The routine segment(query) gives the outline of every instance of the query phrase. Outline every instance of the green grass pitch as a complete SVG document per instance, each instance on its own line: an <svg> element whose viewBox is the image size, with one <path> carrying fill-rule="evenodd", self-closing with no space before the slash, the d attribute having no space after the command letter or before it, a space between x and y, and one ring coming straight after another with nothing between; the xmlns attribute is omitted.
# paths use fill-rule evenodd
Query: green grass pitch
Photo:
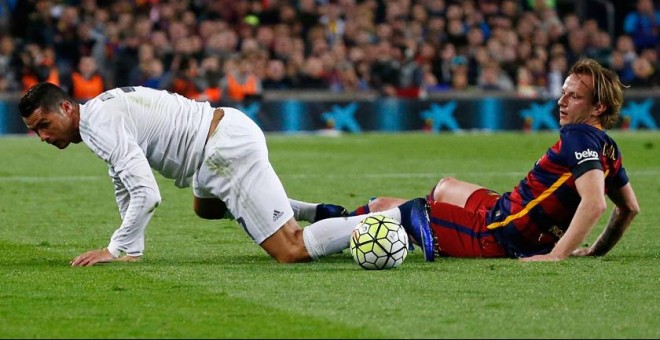
<svg viewBox="0 0 660 340"><path fill-rule="evenodd" d="M120 220L106 166L81 144L60 152L33 137L3 137L0 141L0 338L660 338L660 254L658 243L660 236L660 133L642 131L636 133L612 132L624 152L624 161L643 210L620 243L603 258L574 258L558 263L525 263L509 259L439 259L433 263L424 263L419 251L412 252L400 268L383 271L365 271L354 264L348 250L309 264L278 265L232 221L205 221L193 215L191 189L177 189L170 180L158 177L163 200L147 230L146 254L140 263L113 263L86 268L69 268L69 260L84 251L105 246ZM271 160L291 198L311 201L340 203L352 209L378 194L411 198L425 195L442 175L476 182L501 192L510 190L557 138L556 132L532 134L504 133L492 134L367 134L333 137L309 135L268 135ZM587 242L592 242L602 229L607 217L603 217Z"/></svg>

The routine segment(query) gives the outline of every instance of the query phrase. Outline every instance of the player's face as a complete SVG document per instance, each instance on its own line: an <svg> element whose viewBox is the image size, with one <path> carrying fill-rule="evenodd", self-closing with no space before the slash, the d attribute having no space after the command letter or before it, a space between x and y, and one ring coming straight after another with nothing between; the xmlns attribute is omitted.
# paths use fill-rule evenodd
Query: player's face
<svg viewBox="0 0 660 340"><path fill-rule="evenodd" d="M602 111L602 104L593 105L592 77L588 75L574 74L570 74L566 79L562 88L562 94L558 101L559 109L559 122L560 126L564 126L568 124L575 124L579 123L588 124L598 127L602 127L598 118Z"/></svg>
<svg viewBox="0 0 660 340"><path fill-rule="evenodd" d="M39 136L41 140L55 146L60 149L65 149L71 142L76 143L81 141L74 124L72 112L74 106L69 102L62 102L56 111L49 111L48 109L38 108L28 117L22 119L29 129L33 131Z"/></svg>

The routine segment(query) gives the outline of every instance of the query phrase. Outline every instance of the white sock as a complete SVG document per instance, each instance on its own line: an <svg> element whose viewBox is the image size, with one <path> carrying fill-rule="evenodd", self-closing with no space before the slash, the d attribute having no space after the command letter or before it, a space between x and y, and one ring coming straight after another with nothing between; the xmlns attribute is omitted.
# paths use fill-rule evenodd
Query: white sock
<svg viewBox="0 0 660 340"><path fill-rule="evenodd" d="M377 214L390 217L400 221L401 214L398 208L394 208L389 210L381 212L355 216L330 218L311 224L303 229L303 237L306 248L308 252L313 259L340 252L348 247L351 234L357 224L368 216Z"/></svg>
<svg viewBox="0 0 660 340"><path fill-rule="evenodd" d="M316 214L316 208L318 204L316 203L310 203L296 200L292 199L289 199L290 204L294 213L294 217L297 221L301 221L314 222Z"/></svg>

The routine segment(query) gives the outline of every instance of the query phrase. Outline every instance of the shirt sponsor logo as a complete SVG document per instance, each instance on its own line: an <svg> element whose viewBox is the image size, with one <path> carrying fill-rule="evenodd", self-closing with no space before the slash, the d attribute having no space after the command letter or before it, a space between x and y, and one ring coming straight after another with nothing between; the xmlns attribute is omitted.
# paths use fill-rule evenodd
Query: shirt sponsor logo
<svg viewBox="0 0 660 340"><path fill-rule="evenodd" d="M598 160L598 153L595 151L588 149L581 152L574 152L574 153L576 160L580 161L593 160Z"/></svg>

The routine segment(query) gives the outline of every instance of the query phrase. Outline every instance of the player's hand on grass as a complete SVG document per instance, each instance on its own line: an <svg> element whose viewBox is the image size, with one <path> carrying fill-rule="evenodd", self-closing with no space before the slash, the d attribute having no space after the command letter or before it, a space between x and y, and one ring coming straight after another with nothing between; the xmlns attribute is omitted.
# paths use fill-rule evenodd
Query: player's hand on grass
<svg viewBox="0 0 660 340"><path fill-rule="evenodd" d="M593 251L588 247L582 247L584 248L579 248L573 251L571 255L574 256L593 256Z"/></svg>
<svg viewBox="0 0 660 340"><path fill-rule="evenodd" d="M90 266L94 265L98 263L105 263L115 261L127 262L131 262L138 261L141 257L129 256L128 255L115 258L106 248L102 249L88 251L78 256L71 261L71 266Z"/></svg>
<svg viewBox="0 0 660 340"><path fill-rule="evenodd" d="M565 259L555 255L551 254L547 254L537 255L529 257L521 258L520 261L525 262L545 262L560 261Z"/></svg>

